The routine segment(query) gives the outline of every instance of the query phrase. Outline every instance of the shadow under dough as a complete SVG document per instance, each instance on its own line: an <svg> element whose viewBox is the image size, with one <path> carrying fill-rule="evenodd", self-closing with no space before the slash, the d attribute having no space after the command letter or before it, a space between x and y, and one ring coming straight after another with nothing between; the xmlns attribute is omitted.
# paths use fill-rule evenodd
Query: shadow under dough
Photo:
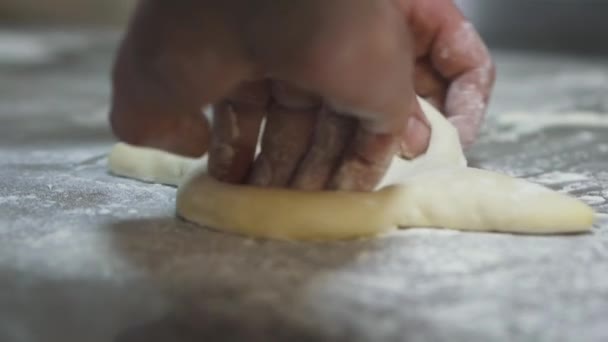
<svg viewBox="0 0 608 342"><path fill-rule="evenodd" d="M333 243L296 243L249 239L244 237L218 232L195 226L173 218L155 218L117 222L109 227L113 248L155 283L173 304L173 310L160 319L127 329L118 335L116 341L125 342L150 341L185 341L217 340L226 341L259 340L320 340L322 332L313 326L315 313L308 298L316 292L324 277L343 270L353 263L363 253L373 252L380 245L374 240L363 240Z"/></svg>

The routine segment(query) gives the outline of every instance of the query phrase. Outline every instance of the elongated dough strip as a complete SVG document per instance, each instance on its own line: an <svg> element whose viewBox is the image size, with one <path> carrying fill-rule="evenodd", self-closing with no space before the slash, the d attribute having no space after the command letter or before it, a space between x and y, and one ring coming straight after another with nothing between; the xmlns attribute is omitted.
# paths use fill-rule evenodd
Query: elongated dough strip
<svg viewBox="0 0 608 342"><path fill-rule="evenodd" d="M425 155L412 161L396 158L378 191L369 193L341 192L309 192L230 185L216 181L205 174L206 160L188 159L155 150L117 144L110 155L110 170L118 175L180 186L177 195L177 211L180 216L199 225L255 237L291 240L338 240L377 235L397 227L430 227L462 230L544 234L569 233L588 231L594 222L594 211L582 202L535 184L488 171L468 168L455 130L444 117L423 101L424 111L432 126L431 144Z"/></svg>
<svg viewBox="0 0 608 342"><path fill-rule="evenodd" d="M593 223L593 211L580 201L551 191L538 185L481 170L463 168L444 172L431 173L401 185L390 186L373 193L325 192L306 192L227 185L206 176L195 176L180 188L177 199L177 208L181 216L200 225L250 236L290 240L336 240L370 236L386 232L394 228L423 227L446 228L461 230L545 234L565 233L586 231Z"/></svg>
<svg viewBox="0 0 608 342"><path fill-rule="evenodd" d="M113 148L108 158L108 166L111 173L120 176L139 180L144 182L164 184L165 185L178 186L190 172L200 165L205 163L204 159L200 160L191 158L187 158L156 149L132 146L124 143L118 143Z"/></svg>

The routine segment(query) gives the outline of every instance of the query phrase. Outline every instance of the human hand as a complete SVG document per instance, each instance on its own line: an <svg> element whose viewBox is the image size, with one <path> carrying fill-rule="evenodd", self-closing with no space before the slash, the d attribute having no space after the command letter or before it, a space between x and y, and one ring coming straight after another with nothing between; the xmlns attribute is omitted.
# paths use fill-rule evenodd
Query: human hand
<svg viewBox="0 0 608 342"><path fill-rule="evenodd" d="M418 95L425 98L446 115L451 122L458 129L463 147L470 147L475 141L482 125L495 79L495 66L485 45L473 26L463 16L452 0L399 0L405 13L414 38L415 50L415 90ZM417 139L414 135L405 139Z"/></svg>
<svg viewBox="0 0 608 342"><path fill-rule="evenodd" d="M260 1L252 9L248 1L183 3L177 4L148 0L140 6L118 56L114 74L114 98L111 118L115 133L127 142L161 148L185 155L201 155L207 150L209 129L200 109L207 104L215 104L214 127L210 150L210 174L224 181L269 186L287 186L309 190L327 188L346 190L371 190L382 177L399 147L411 157L425 151L430 131L414 98L415 90L444 108L467 138L470 123L477 127L485 108L476 107L473 115L462 115L471 105L462 95L462 89L472 92L469 84L478 85L485 105L491 85L476 79L479 74L477 61L468 61L465 53L448 34L441 35L443 17L431 15L434 8L418 1L294 1L289 5ZM261 154L253 161L261 121L265 116L266 122ZM436 59L446 54L436 46L444 46L454 57ZM409 28L413 29L415 40L411 42ZM436 6L449 0L433 0ZM428 17L436 26L420 20ZM453 6L446 16L455 15Z"/></svg>

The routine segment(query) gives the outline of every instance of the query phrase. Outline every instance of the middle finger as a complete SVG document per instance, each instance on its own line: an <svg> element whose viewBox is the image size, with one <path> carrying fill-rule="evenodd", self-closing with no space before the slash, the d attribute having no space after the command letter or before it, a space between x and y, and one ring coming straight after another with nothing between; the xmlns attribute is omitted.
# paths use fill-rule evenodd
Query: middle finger
<svg viewBox="0 0 608 342"><path fill-rule="evenodd" d="M308 148L319 108L320 101L313 96L287 85L275 82L272 87L273 101L268 112L263 137L261 143L261 151L256 160L249 176L248 183L256 186L283 187L288 185L294 172Z"/></svg>

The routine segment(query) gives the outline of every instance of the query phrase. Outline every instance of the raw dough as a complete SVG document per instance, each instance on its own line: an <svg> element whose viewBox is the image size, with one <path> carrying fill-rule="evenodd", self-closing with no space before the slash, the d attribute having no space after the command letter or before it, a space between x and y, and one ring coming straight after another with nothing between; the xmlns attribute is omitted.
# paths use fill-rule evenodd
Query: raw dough
<svg viewBox="0 0 608 342"><path fill-rule="evenodd" d="M339 240L377 235L395 228L428 227L475 231L487 231L540 234L570 233L589 231L594 221L594 212L590 207L578 200L526 181L487 171L466 167L466 162L455 128L427 102L420 100L432 128L431 143L426 154L412 161L395 158L391 167L376 192L368 193L345 192L310 192L231 185L219 182L206 175L206 160L189 159L156 150L117 144L109 156L109 169L115 174L147 181L179 186L177 197L177 214L187 220L204 226L254 237L290 240Z"/></svg>

